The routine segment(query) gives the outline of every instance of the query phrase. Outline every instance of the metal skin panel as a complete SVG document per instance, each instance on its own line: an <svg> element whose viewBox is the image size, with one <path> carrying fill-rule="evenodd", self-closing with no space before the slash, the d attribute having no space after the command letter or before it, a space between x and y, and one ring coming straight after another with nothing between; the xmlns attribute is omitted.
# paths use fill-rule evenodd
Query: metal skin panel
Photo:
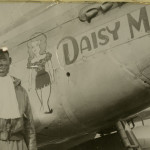
<svg viewBox="0 0 150 150"><path fill-rule="evenodd" d="M149 25L150 15L150 6L131 4L126 4L121 7L112 9L105 14L101 14L92 19L91 23L83 22L79 22L77 10L83 9L84 4L60 4L51 8L51 10L44 12L34 18L30 19L25 23L7 32L7 34L2 36L3 41L2 45L8 45L13 61L11 69L11 73L19 78L21 77L23 86L27 89L32 107L37 133L37 138L40 146L48 144L54 144L69 141L75 138L100 131L114 125L118 120L128 116L150 106L149 64L150 50L149 33L150 29ZM51 62L54 70L54 80L51 86L52 90L50 100L48 104L53 110L53 112L48 114L42 112L41 109L40 103L35 92L35 84L30 90L28 81L29 71L27 68L28 58L28 42L32 40L31 36L36 32L40 32L46 35L47 44L46 51L52 54ZM49 12L61 7L61 14L55 13L55 16ZM32 26L24 28L27 24ZM6 40L10 33L12 35ZM45 15L46 19L41 19ZM63 21L63 16L67 20ZM35 83L35 78L32 79ZM36 71L32 74L35 75Z"/></svg>

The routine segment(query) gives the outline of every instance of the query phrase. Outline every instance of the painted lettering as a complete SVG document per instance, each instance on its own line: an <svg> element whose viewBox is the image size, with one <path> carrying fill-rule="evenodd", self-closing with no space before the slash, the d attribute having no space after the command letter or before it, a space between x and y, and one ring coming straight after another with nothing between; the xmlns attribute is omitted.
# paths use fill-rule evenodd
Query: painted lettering
<svg viewBox="0 0 150 150"><path fill-rule="evenodd" d="M109 37L106 35L105 35L101 33L107 30L104 28L103 28L98 31L98 35L99 39L103 40L103 42L99 42L100 45L106 45L109 41Z"/></svg>
<svg viewBox="0 0 150 150"><path fill-rule="evenodd" d="M130 32L131 34L131 38L135 38L134 37L133 27L137 29L136 30L140 31L141 26L141 22L143 21L145 32L150 31L150 27L148 17L146 10L146 8L144 7L140 9L139 21L137 21L130 15L132 14L127 14L128 21L129 25Z"/></svg>
<svg viewBox="0 0 150 150"><path fill-rule="evenodd" d="M77 58L79 53L79 49L78 44L75 38L74 38L70 36L68 37L66 37L61 40L58 45L57 48L57 50L59 46L62 41L66 40L70 40L72 44L73 48L73 51L74 55L72 59L71 60L69 53L70 55L69 51L70 49L68 47L68 43L63 44L63 47L64 57L66 65L67 65L71 64L75 62Z"/></svg>
<svg viewBox="0 0 150 150"><path fill-rule="evenodd" d="M95 28L81 36L77 36L77 40L75 37L71 37L71 36L63 38L59 43L57 47L58 48L61 42L61 51L59 51L61 55L59 55L62 59L64 65L69 65L73 63L78 59L82 58L82 54L84 57L85 53L83 53L87 51L92 54L93 54L92 50L94 50L94 53L98 51L107 49L108 47L111 48L111 47L119 44L120 43L124 43L131 39L132 38L135 38L136 34L133 32L140 32L141 28L143 27L145 31L144 32L144 33L150 31L150 26L148 18L148 14L145 7L143 7L138 11L134 12L137 17L139 18L135 19L133 15L133 14L128 13L127 16L122 16L119 20L115 21L117 22L111 21L105 25L107 26L99 27ZM125 26L121 27L125 21L129 26L129 28ZM107 45L110 41L111 42L109 47L103 45ZM132 37L130 38L129 39L128 35ZM124 30L121 31L120 28ZM62 56L62 52L63 54L65 56ZM113 41L118 41L119 42L115 42ZM126 32L130 33L128 34ZM119 40L120 37L120 42Z"/></svg>
<svg viewBox="0 0 150 150"><path fill-rule="evenodd" d="M98 48L98 44L96 34L97 33L93 32L91 33L92 41L94 49Z"/></svg>
<svg viewBox="0 0 150 150"><path fill-rule="evenodd" d="M119 21L115 23L115 26L114 30L110 30L108 27L108 25L106 28L109 33L113 35L113 39L116 40L118 39L118 31L120 27L120 21Z"/></svg>
<svg viewBox="0 0 150 150"><path fill-rule="evenodd" d="M89 38L86 36L84 36L81 40L80 45L80 49L82 54L84 50L86 50L90 51L92 49L91 46Z"/></svg>

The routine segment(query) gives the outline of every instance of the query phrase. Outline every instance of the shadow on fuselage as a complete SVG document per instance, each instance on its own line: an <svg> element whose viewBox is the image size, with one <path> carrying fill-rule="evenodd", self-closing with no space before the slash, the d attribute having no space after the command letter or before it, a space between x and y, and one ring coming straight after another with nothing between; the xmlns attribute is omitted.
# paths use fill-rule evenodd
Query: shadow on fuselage
<svg viewBox="0 0 150 150"><path fill-rule="evenodd" d="M115 134L111 134L103 137L104 138L99 138L91 140L89 140L89 141L74 147L67 150L125 150L125 149L122 143L118 134L114 133ZM53 145L52 147L52 144L49 148L49 146L41 148L40 150L47 150L51 149L56 150L60 150L64 149L64 145L63 144L59 144L59 146L58 144L56 149L56 145Z"/></svg>
<svg viewBox="0 0 150 150"><path fill-rule="evenodd" d="M99 138L92 140L91 140L87 142L77 146L69 150L103 150L101 149L108 150L125 150L125 149L122 143L118 134L116 133L112 134L102 137L104 138Z"/></svg>

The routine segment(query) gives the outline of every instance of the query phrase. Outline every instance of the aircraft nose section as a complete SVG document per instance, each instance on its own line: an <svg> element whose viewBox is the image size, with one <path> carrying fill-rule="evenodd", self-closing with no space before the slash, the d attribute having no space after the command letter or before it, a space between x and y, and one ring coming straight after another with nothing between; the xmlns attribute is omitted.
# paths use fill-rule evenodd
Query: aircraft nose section
<svg viewBox="0 0 150 150"><path fill-rule="evenodd" d="M139 72L138 74L140 75L138 76L142 78L140 79L142 79L146 82L150 84L150 36L148 35L142 38L137 40L131 44L131 49L133 54L131 55L133 55L133 59L135 59L135 63Z"/></svg>
<svg viewBox="0 0 150 150"><path fill-rule="evenodd" d="M146 80L150 80L150 56L148 56L144 58L139 62L138 67L139 70L142 75L146 78L148 79Z"/></svg>
<svg viewBox="0 0 150 150"><path fill-rule="evenodd" d="M146 36L136 39L132 41L129 41L127 44L121 45L121 47L116 48L112 49L112 55L114 59L115 59L117 63L121 63L119 64L124 66L124 68L125 68L135 76L139 78L145 82L146 83L150 84L150 35L146 35Z"/></svg>

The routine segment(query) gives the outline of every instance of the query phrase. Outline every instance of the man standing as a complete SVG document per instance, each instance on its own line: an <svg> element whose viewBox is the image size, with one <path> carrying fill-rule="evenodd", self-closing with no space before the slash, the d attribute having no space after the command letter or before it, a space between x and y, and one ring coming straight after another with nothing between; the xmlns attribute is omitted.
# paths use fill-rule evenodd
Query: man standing
<svg viewBox="0 0 150 150"><path fill-rule="evenodd" d="M9 68L11 63L11 59L9 56L8 49L6 48L1 48L0 51L0 150L37 150L36 143L35 131L32 114L30 105L27 93L23 87L21 85L21 81L18 79L9 75Z"/></svg>

